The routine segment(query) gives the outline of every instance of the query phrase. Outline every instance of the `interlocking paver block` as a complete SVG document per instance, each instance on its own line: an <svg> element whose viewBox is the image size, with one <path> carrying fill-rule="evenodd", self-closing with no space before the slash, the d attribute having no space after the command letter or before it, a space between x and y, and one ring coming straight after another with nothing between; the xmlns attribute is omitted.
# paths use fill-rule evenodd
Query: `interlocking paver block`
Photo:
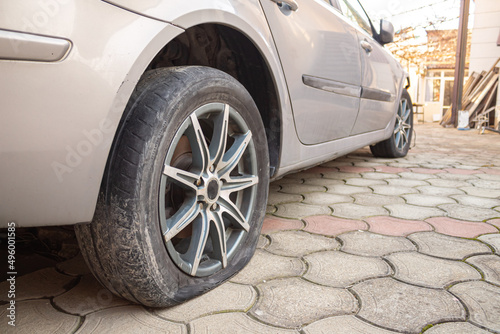
<svg viewBox="0 0 500 334"><path fill-rule="evenodd" d="M354 316L348 315L344 316L340 316L323 319L306 326L303 330L303 334L343 334L347 333L352 334L396 334L397 332L386 330L367 323Z"/></svg>
<svg viewBox="0 0 500 334"><path fill-rule="evenodd" d="M278 231L287 230L291 230L302 229L304 225L301 221L297 220L285 219L275 217L271 217L267 216L264 220L262 229L261 233L270 233Z"/></svg>
<svg viewBox="0 0 500 334"><path fill-rule="evenodd" d="M471 180L468 182L477 187L489 189L500 190L500 175L497 180L489 180L483 179Z"/></svg>
<svg viewBox="0 0 500 334"><path fill-rule="evenodd" d="M85 315L89 313L112 307L121 306L131 304L130 301L120 298L114 295L100 284L91 274L84 275L78 284L74 288L63 294L54 298L54 305L68 313L80 315Z"/></svg>
<svg viewBox="0 0 500 334"><path fill-rule="evenodd" d="M346 183L342 180L330 179L322 178L309 178L304 180L304 184L306 185L310 185L326 187L328 189L335 185L342 185Z"/></svg>
<svg viewBox="0 0 500 334"><path fill-rule="evenodd" d="M284 193L293 194L301 194L313 192L325 192L326 188L323 186L319 186L303 184L299 184L293 183L295 184L286 184L282 185L280 192Z"/></svg>
<svg viewBox="0 0 500 334"><path fill-rule="evenodd" d="M425 182L428 182L431 186L440 187L454 188L465 187L469 186L471 185L467 182L459 180L458 180L438 178L436 179L430 179Z"/></svg>
<svg viewBox="0 0 500 334"><path fill-rule="evenodd" d="M363 205L368 206L381 206L389 204L397 203L404 204L405 202L402 197L375 194L367 193L362 193L360 194L353 194L352 196L355 200L355 204Z"/></svg>
<svg viewBox="0 0 500 334"><path fill-rule="evenodd" d="M482 173L484 172L472 169L469 169L461 168L465 166L461 166L460 168L450 168L444 169L444 171L453 174L470 175L475 174ZM476 168L478 167L474 167L472 168Z"/></svg>
<svg viewBox="0 0 500 334"><path fill-rule="evenodd" d="M285 203L297 202L301 202L303 199L302 195L296 194L289 194L278 192L274 193L269 193L268 200L268 205L275 205Z"/></svg>
<svg viewBox="0 0 500 334"><path fill-rule="evenodd" d="M328 188L328 193L336 194L341 195L350 195L358 193L366 193L366 192L370 193L373 191L368 187L364 187L345 185L334 185Z"/></svg>
<svg viewBox="0 0 500 334"><path fill-rule="evenodd" d="M260 298L255 306L251 310L252 315L263 322L286 328L296 328L304 324L310 323L328 316L354 314L358 309L358 302L348 290L322 286L307 282L298 278L289 278L270 281L258 286Z"/></svg>
<svg viewBox="0 0 500 334"><path fill-rule="evenodd" d="M495 210L476 207L469 206L465 206L460 204L445 204L439 206L440 209L445 210L448 214L448 216L453 218L471 221L475 221L480 222L492 218L496 217L500 214Z"/></svg>
<svg viewBox="0 0 500 334"><path fill-rule="evenodd" d="M404 187L410 187L425 186L429 185L428 181L415 180L407 179L388 179L390 180L387 180L389 186Z"/></svg>
<svg viewBox="0 0 500 334"><path fill-rule="evenodd" d="M318 205L325 205L327 206L332 204L341 203L350 203L354 201L352 197L345 195L340 195L328 193L307 193L309 194L304 194L304 198L303 203L307 204Z"/></svg>
<svg viewBox="0 0 500 334"><path fill-rule="evenodd" d="M483 254L491 254L491 249L486 245L478 241L453 237L433 232L420 232L409 235L408 238L417 244L419 252L429 255L449 259L461 260L472 255Z"/></svg>
<svg viewBox="0 0 500 334"><path fill-rule="evenodd" d="M387 276L392 274L392 270L386 262L379 258L371 258L348 254L337 251L329 251L311 254L304 258L309 264L309 269L303 277L313 282L334 287L343 288L366 279Z"/></svg>
<svg viewBox="0 0 500 334"><path fill-rule="evenodd" d="M73 333L78 327L80 323L80 317L63 313L58 311L52 307L50 300L46 299L40 300L32 300L20 302L16 302L15 307L15 326L11 326L6 323L11 320L8 318L9 312L7 309L8 305L3 305L0 313L2 333L8 334L27 333L49 333L60 334Z"/></svg>
<svg viewBox="0 0 500 334"><path fill-rule="evenodd" d="M325 179L340 180L345 180L351 178L359 178L362 176L358 173L338 172L333 171L331 172L322 174Z"/></svg>
<svg viewBox="0 0 500 334"><path fill-rule="evenodd" d="M496 255L478 255L480 256L475 256L468 259L467 258L467 262L472 264L481 270L484 274L486 281L500 286L500 256Z"/></svg>
<svg viewBox="0 0 500 334"><path fill-rule="evenodd" d="M497 227L500 229L500 219L491 219L493 220L489 220L486 222Z"/></svg>
<svg viewBox="0 0 500 334"><path fill-rule="evenodd" d="M439 179L455 181L467 181L475 179L478 179L482 174L467 175L459 174L444 173L440 174L435 175L438 176Z"/></svg>
<svg viewBox="0 0 500 334"><path fill-rule="evenodd" d="M140 306L124 306L120 307L108 309L87 315L82 325L75 334L96 333L154 333L183 334L187 333L187 329L185 325L168 321L160 318L148 312Z"/></svg>
<svg viewBox="0 0 500 334"><path fill-rule="evenodd" d="M370 179L360 178L350 178L345 181L347 185L357 186L364 187L370 187L376 185L387 185L387 181L383 180Z"/></svg>
<svg viewBox="0 0 500 334"><path fill-rule="evenodd" d="M406 220L390 217L378 216L380 217L371 217L366 219L366 221L369 225L370 232L382 234L392 236L405 236L412 233L423 231L432 231L432 226L422 221Z"/></svg>
<svg viewBox="0 0 500 334"><path fill-rule="evenodd" d="M349 173L357 173L370 172L374 171L374 168L367 167L351 166L341 166L337 168L339 168L339 171Z"/></svg>
<svg viewBox="0 0 500 334"><path fill-rule="evenodd" d="M433 257L415 252L397 253L389 255L385 257L388 261L392 263L395 269L395 273L394 277L402 281L420 286L434 288L442 288L451 284L466 280L481 279L480 273L472 267L460 261L446 260Z"/></svg>
<svg viewBox="0 0 500 334"><path fill-rule="evenodd" d="M351 220L338 218L330 216L316 216L312 217L305 218L306 226L304 230L312 233L321 234L329 236L335 236L343 233L348 232L359 230L365 230L369 227L367 224L361 221L357 220Z"/></svg>
<svg viewBox="0 0 500 334"><path fill-rule="evenodd" d="M339 236L343 243L341 250L348 253L357 255L368 256L383 256L394 252L405 251L413 251L417 249L410 241L402 237L394 237L381 235L369 232L357 231L348 233Z"/></svg>
<svg viewBox="0 0 500 334"><path fill-rule="evenodd" d="M384 185L376 185L371 187L373 190L375 194L391 196L398 196L404 194L418 193L418 192L415 188L409 187L400 186Z"/></svg>
<svg viewBox="0 0 500 334"><path fill-rule="evenodd" d="M259 237L258 243L257 246L258 249L263 249L267 247L269 245L270 241L270 240L261 234Z"/></svg>
<svg viewBox="0 0 500 334"><path fill-rule="evenodd" d="M455 200L451 198L442 196L437 196L418 194L408 194L400 196L405 199L408 204L420 206L425 206L432 207L444 204L456 204Z"/></svg>
<svg viewBox="0 0 500 334"><path fill-rule="evenodd" d="M382 165L383 166L379 166L375 167L375 171L385 173L393 173L398 174L396 173L406 172L410 170L406 168L396 167L394 167Z"/></svg>
<svg viewBox="0 0 500 334"><path fill-rule="evenodd" d="M463 322L454 322L450 323L445 323L436 325L425 331L425 334L451 334L449 333L458 334L487 334L492 333L477 327L469 323Z"/></svg>
<svg viewBox="0 0 500 334"><path fill-rule="evenodd" d="M391 216L404 219L413 220L423 220L432 217L441 216L446 215L444 211L436 208L430 207L425 207L406 204L391 204L384 207L389 210Z"/></svg>
<svg viewBox="0 0 500 334"><path fill-rule="evenodd" d="M235 284L228 282L213 290L197 298L176 306L170 308L160 309L156 309L152 312L163 319L181 322L188 322L202 316L216 313L236 311L245 312L253 305L257 297L257 293L255 289L248 285Z"/></svg>
<svg viewBox="0 0 500 334"><path fill-rule="evenodd" d="M415 173L426 174L434 174L443 173L444 171L440 169L421 168L420 168L411 168L411 172Z"/></svg>
<svg viewBox="0 0 500 334"><path fill-rule="evenodd" d="M389 212L381 206L368 206L360 205L352 203L343 203L339 204L335 204L330 206L333 211L332 215L338 217L350 219L358 219L358 220L373 216L388 215Z"/></svg>
<svg viewBox="0 0 500 334"><path fill-rule="evenodd" d="M266 214L271 214L275 213L277 209L276 208L276 207L271 205L267 205L266 210Z"/></svg>
<svg viewBox="0 0 500 334"><path fill-rule="evenodd" d="M306 254L323 250L332 250L337 249L341 246L335 239L308 233L303 231L287 231L276 233L271 235L271 244L266 250L276 255L300 257Z"/></svg>
<svg viewBox="0 0 500 334"><path fill-rule="evenodd" d="M376 161L354 161L353 164L357 167L368 167L373 169L374 171L376 167L380 167L385 165L381 165L381 163Z"/></svg>
<svg viewBox="0 0 500 334"><path fill-rule="evenodd" d="M298 276L302 275L306 271L306 266L304 262L297 258L286 257L275 255L263 250L257 250L247 266L239 273L231 279L232 282L244 284L257 284L274 278Z"/></svg>
<svg viewBox="0 0 500 334"><path fill-rule="evenodd" d="M66 261L57 263L56 268L60 271L68 275L75 276L83 275L91 273L90 272L90 270L85 262L82 255L80 254L79 254L73 258Z"/></svg>
<svg viewBox="0 0 500 334"><path fill-rule="evenodd" d="M457 284L449 290L458 297L468 308L470 315L470 322L487 328L494 331L500 331L500 287L481 281L474 281Z"/></svg>
<svg viewBox="0 0 500 334"><path fill-rule="evenodd" d="M412 172L403 172L398 174L400 177L404 179L419 180L423 181L428 180L433 178L437 178L439 174L428 174Z"/></svg>
<svg viewBox="0 0 500 334"><path fill-rule="evenodd" d="M457 200L459 204L465 205L466 206L470 206L484 208L493 208L497 206L500 206L500 200L496 199L487 198L467 195L456 195L451 197Z"/></svg>
<svg viewBox="0 0 500 334"><path fill-rule="evenodd" d="M500 175L500 169L496 168L481 168L480 170L485 173L487 174L494 175Z"/></svg>
<svg viewBox="0 0 500 334"><path fill-rule="evenodd" d="M289 203L285 204L281 204L277 205L277 210L274 214L278 216L286 218L299 219L304 218L309 216L320 215L327 215L331 213L331 211L328 207L324 206L312 205L300 203Z"/></svg>
<svg viewBox="0 0 500 334"><path fill-rule="evenodd" d="M450 321L464 321L466 317L465 310L459 301L446 291L418 287L396 281L390 278L381 278L362 282L352 287L363 303L359 312L358 316L375 324L383 327L406 332L418 333L428 324Z"/></svg>
<svg viewBox="0 0 500 334"><path fill-rule="evenodd" d="M497 189L493 189L483 188L472 186L468 186L470 187L464 187L458 188L468 194L473 196L490 198L497 199L500 197L500 190Z"/></svg>
<svg viewBox="0 0 500 334"><path fill-rule="evenodd" d="M500 234L488 234L478 237L478 239L486 243L492 247L497 254L500 254Z"/></svg>
<svg viewBox="0 0 500 334"><path fill-rule="evenodd" d="M500 176L499 175L491 174L477 174L474 176L478 179L488 180L495 181L496 181L500 180Z"/></svg>
<svg viewBox="0 0 500 334"><path fill-rule="evenodd" d="M260 334L264 333L281 334L299 334L298 330L284 329L266 325L251 318L243 313L222 313L208 316L192 321L189 325L190 333L203 333L210 334L214 333L221 334Z"/></svg>
<svg viewBox="0 0 500 334"><path fill-rule="evenodd" d="M362 177L366 179L383 180L395 179L399 179L399 178L398 174L385 173L377 172L364 172L366 173L362 173Z"/></svg>
<svg viewBox="0 0 500 334"><path fill-rule="evenodd" d="M273 192L277 192L282 188L275 182L271 183L270 182L269 189L269 193Z"/></svg>
<svg viewBox="0 0 500 334"><path fill-rule="evenodd" d="M478 222L473 222L457 220L452 218L444 217L436 217L425 220L429 223L434 226L436 232L446 234L452 236L467 238L474 238L482 234L492 233L499 232L496 228L486 223Z"/></svg>
<svg viewBox="0 0 500 334"><path fill-rule="evenodd" d="M58 273L54 268L45 268L16 278L16 301L18 302L22 300L44 298L57 296L67 291L66 287L76 282L76 278ZM7 294L10 288L10 284L9 281L4 281L0 283L0 300L9 301Z"/></svg>
<svg viewBox="0 0 500 334"><path fill-rule="evenodd" d="M455 195L464 194L464 191L454 188L441 187L431 186L421 186L416 188L420 193L425 195L440 196L448 196Z"/></svg>

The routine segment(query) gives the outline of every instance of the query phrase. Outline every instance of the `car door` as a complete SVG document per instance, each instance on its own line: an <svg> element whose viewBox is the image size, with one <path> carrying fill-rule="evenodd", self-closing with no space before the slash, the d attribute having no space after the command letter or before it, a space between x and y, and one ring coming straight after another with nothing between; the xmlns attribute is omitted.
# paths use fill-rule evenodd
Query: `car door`
<svg viewBox="0 0 500 334"><path fill-rule="evenodd" d="M368 17L358 0L338 0L340 6L344 14L353 24L357 29L357 35L361 53L362 77L361 82L362 88L360 106L357 120L351 134L354 135L385 128L391 120L394 115L397 86L401 79L401 75L395 75L403 71L397 69L398 65L392 56L372 37L373 31Z"/></svg>
<svg viewBox="0 0 500 334"><path fill-rule="evenodd" d="M356 120L359 107L359 98L361 91L361 67L360 50L356 31L328 1L318 0L284 1L260 0L275 41L287 83L298 137L305 144L315 144L349 136Z"/></svg>

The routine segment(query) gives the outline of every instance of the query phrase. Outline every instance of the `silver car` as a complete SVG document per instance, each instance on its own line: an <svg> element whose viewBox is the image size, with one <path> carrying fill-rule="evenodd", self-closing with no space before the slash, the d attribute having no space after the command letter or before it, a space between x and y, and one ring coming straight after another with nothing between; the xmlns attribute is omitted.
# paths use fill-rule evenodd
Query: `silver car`
<svg viewBox="0 0 500 334"><path fill-rule="evenodd" d="M269 181L332 159L369 144L375 157L399 157L407 154L412 134L412 103L407 92L408 74L382 46L392 41L395 30L389 22L372 23L357 0L141 0L44 0L0 2L0 226L13 222L19 227L73 224L83 254L92 272L104 286L119 296L149 306L169 306L211 290L242 269L254 253L265 213Z"/></svg>

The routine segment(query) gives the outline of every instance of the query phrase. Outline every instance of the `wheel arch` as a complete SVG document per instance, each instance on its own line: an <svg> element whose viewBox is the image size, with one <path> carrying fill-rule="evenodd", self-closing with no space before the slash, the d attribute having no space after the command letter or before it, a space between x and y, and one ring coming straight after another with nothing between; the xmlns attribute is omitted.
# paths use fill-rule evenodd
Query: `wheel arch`
<svg viewBox="0 0 500 334"><path fill-rule="evenodd" d="M282 117L278 87L275 76L268 61L261 50L251 38L233 26L220 23L203 23L188 28L174 38L169 40L166 44L154 53L149 52L149 62L144 70L135 75L137 83L145 71L164 67L198 65L212 67L229 74L244 86L255 101L265 128L267 138L270 164L270 175L278 169L281 150L281 141ZM107 183L109 164L114 154L118 140L129 116L123 112L114 136L103 177L103 182ZM132 90L123 105L130 99Z"/></svg>

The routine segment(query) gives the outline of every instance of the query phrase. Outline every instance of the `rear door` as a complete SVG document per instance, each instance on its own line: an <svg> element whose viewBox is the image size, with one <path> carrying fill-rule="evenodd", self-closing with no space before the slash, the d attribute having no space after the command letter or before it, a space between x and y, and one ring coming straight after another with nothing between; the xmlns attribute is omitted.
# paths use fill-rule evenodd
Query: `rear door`
<svg viewBox="0 0 500 334"><path fill-rule="evenodd" d="M394 58L372 37L373 31L368 17L358 0L338 0L340 6L346 18L350 20L357 29L357 33L358 41L361 52L362 76L361 84L362 88L359 113L354 127L351 133L353 135L376 130L384 129L391 120L395 112L395 102L398 85L402 77L402 72ZM399 72L399 76L395 74Z"/></svg>
<svg viewBox="0 0 500 334"><path fill-rule="evenodd" d="M298 136L303 144L315 144L349 136L352 130L358 114L361 90L361 60L357 32L329 1L318 0L284 1L260 0L270 27L278 50L288 87Z"/></svg>

